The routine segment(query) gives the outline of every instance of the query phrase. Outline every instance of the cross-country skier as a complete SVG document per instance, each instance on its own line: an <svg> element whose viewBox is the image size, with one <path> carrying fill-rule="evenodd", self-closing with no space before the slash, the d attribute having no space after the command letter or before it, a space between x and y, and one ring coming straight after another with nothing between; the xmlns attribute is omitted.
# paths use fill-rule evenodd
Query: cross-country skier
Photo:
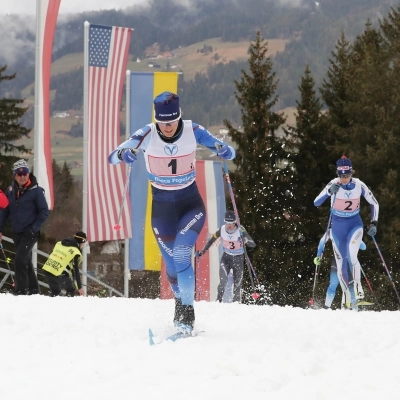
<svg viewBox="0 0 400 400"><path fill-rule="evenodd" d="M243 276L244 262L244 254L243 239L245 245L254 248L256 244L242 225L239 230L236 217L233 211L228 210L225 214L225 224L220 227L207 242L202 250L196 254L200 257L203 255L220 236L221 237L224 251L220 261L220 271L219 269L220 282L218 286L217 301L221 302L222 301L230 270L232 270L234 284L233 295L233 302L239 302Z"/></svg>
<svg viewBox="0 0 400 400"><path fill-rule="evenodd" d="M327 309L331 308L332 303L336 294L336 289L339 284L339 280L337 272L337 267L336 260L334 256L332 256L331 263L330 276L330 280L326 295L325 303L324 308ZM323 236L320 240L317 252L317 255L314 259L314 265L319 266L321 262L321 257L324 251L325 246L327 241L330 239L331 235L330 228ZM361 281L355 281L355 291L356 299L360 300L364 298L364 291L362 287ZM349 291L342 293L342 308L350 308L350 292ZM360 244L360 249L363 250L367 249L365 244L362 240ZM360 265L357 257L356 264L356 268L360 269Z"/></svg>
<svg viewBox="0 0 400 400"><path fill-rule="evenodd" d="M141 149L144 155L149 179L152 186L152 211L151 224L160 250L166 265L166 274L175 297L175 310L174 323L180 332L190 334L193 329L195 318L193 303L195 283L194 270L191 260L192 249L204 224L206 216L205 206L196 185L196 150L197 144L203 145L225 160L232 160L235 156L235 151L232 147L217 139L202 126L189 120L182 120L178 96L170 92L163 92L154 98L155 123L151 123L133 133L131 137L111 152L107 160L112 164L123 162L130 164L137 160L136 149ZM218 151L216 144L222 146Z"/></svg>
<svg viewBox="0 0 400 400"><path fill-rule="evenodd" d="M320 206L326 199L331 198L331 212L332 216L331 229L331 235L337 266L337 271L339 279L343 292L350 291L352 309L358 312L357 301L354 286L354 281L360 281L360 270L357 256L363 235L363 224L359 214L360 210L360 201L362 196L367 200L371 207L371 221L368 227L367 233L371 236L375 236L377 231L377 225L379 209L379 205L372 193L364 183L356 178L352 178L352 161L344 156L336 162L338 178L335 178L330 181L314 201L314 206Z"/></svg>

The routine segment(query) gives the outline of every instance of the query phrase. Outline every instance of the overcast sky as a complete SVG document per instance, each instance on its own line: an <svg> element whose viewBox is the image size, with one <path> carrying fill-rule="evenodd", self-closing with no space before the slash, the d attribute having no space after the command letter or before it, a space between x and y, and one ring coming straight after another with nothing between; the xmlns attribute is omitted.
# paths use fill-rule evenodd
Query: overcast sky
<svg viewBox="0 0 400 400"><path fill-rule="evenodd" d="M148 2L145 0L84 0L86 1L78 0L62 0L60 7L60 14L77 13L85 11L91 11L105 9L123 9L133 5ZM35 14L36 10L36 0L1 0L0 14Z"/></svg>

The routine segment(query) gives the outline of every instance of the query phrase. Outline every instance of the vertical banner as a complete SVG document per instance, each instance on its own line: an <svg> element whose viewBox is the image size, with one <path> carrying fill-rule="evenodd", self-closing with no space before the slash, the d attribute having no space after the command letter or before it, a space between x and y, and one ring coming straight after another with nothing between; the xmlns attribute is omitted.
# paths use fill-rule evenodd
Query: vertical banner
<svg viewBox="0 0 400 400"><path fill-rule="evenodd" d="M37 0L36 5L36 58L35 81L35 112L34 135L34 173L40 186L44 188L45 192L45 196L50 210L54 207L53 179L51 149L50 126L50 79L51 71L52 51L55 29L61 0Z"/></svg>
<svg viewBox="0 0 400 400"><path fill-rule="evenodd" d="M132 215L132 238L129 245L129 268L133 270L147 270L160 271L162 264L162 258L151 227L151 204L152 200L150 183L148 181L147 172L144 158L142 153L139 153L138 161L133 164L131 176L130 189L131 196L130 196ZM130 96L129 100L130 126L130 134L132 134L137 130L154 121L153 102L154 97L165 91L169 91L177 93L178 79L178 73L174 72L130 72Z"/></svg>
<svg viewBox="0 0 400 400"><path fill-rule="evenodd" d="M132 236L129 194L123 203L124 189L127 176L125 164L117 167L107 163L108 154L120 144L120 113L123 87L127 65L131 33L132 29L112 26L93 25L85 22L85 76L84 91L86 92L84 138L84 192L83 215L84 225L90 242L94 241L117 240ZM119 221L120 229L113 229Z"/></svg>

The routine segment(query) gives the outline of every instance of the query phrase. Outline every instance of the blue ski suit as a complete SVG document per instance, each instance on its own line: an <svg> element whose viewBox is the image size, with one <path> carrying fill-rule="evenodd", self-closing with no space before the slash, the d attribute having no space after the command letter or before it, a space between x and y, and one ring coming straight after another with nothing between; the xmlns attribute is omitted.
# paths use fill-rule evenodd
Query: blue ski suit
<svg viewBox="0 0 400 400"><path fill-rule="evenodd" d="M341 184L339 178L333 178L326 186L314 201L314 206L319 206L323 204L326 199L331 198L331 238L337 266L337 273L341 287L343 292L350 291L351 303L355 304L356 300L354 288L354 280L360 280L359 275L360 271L356 269L358 261L357 255L359 250L363 235L363 224L359 214L360 210L360 200L362 195L371 206L371 221L378 221L379 205L372 193L364 183L356 178L352 178L347 185ZM329 190L333 183L340 184L339 191L333 196Z"/></svg>
<svg viewBox="0 0 400 400"><path fill-rule="evenodd" d="M180 299L183 305L193 305L194 299L195 282L194 269L192 263L192 250L200 232L204 225L206 216L206 211L196 183L196 176L195 159L197 144L201 144L217 154L217 146L226 144L214 137L210 132L200 125L188 120L180 120L176 136L171 140L165 140L159 132L155 123L149 124L135 132L131 137L120 145L109 155L108 160L111 164L119 164L121 160L118 156L121 149L140 149L143 153L150 182L152 186L152 211L151 222L154 234L166 266L166 272L169 283L176 299ZM230 159L235 158L235 150L229 146L231 153Z"/></svg>

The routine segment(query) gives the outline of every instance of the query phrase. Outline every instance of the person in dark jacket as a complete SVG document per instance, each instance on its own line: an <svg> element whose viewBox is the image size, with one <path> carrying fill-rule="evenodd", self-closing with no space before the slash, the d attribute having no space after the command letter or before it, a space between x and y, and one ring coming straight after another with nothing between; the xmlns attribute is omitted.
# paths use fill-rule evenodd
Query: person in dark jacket
<svg viewBox="0 0 400 400"><path fill-rule="evenodd" d="M233 302L239 302L243 276L244 264L244 244L249 247L253 248L257 245L247 232L243 226L239 228L235 214L231 209L225 212L225 224L220 227L207 242L202 250L196 253L199 258L205 253L218 238L222 239L223 248L224 252L220 261L220 271L219 269L220 282L218 286L217 301L222 302L230 270L232 270L233 278Z"/></svg>
<svg viewBox="0 0 400 400"><path fill-rule="evenodd" d="M10 219L12 234L15 246L15 281L16 285L15 290L15 295L39 294L40 292L37 277L31 260L32 256L32 250L40 235L40 230L49 215L48 205L44 193L44 189L38 186L37 179L31 172L25 160L22 159L13 164L13 172L14 180L5 192L7 198L9 203L5 208L0 208L0 240L1 242L3 229L8 218Z"/></svg>
<svg viewBox="0 0 400 400"><path fill-rule="evenodd" d="M56 244L52 252L42 269L46 280L50 288L50 297L60 296L62 288L66 290L66 295L70 297L74 296L77 289L80 296L84 294L81 283L79 267L82 261L82 256L81 251L87 241L87 237L85 233L80 231L75 234L73 238L66 238Z"/></svg>

